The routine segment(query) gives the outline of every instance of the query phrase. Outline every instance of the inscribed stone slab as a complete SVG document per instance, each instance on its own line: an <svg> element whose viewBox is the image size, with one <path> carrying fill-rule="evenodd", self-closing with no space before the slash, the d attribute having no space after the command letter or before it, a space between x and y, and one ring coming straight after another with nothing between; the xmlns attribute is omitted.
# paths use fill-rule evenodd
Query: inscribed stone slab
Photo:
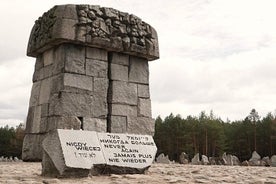
<svg viewBox="0 0 276 184"><path fill-rule="evenodd" d="M58 132L62 149L65 161L65 165L68 167L78 168L89 169L91 168L93 164L104 164L105 160L103 156L101 147L97 138L97 134L96 132L88 131L77 131L67 130L57 129Z"/></svg>
<svg viewBox="0 0 276 184"><path fill-rule="evenodd" d="M151 165L154 159L157 150L156 146L152 137L147 135L122 134L104 133L98 133L98 136L107 165L134 168L145 168Z"/></svg>

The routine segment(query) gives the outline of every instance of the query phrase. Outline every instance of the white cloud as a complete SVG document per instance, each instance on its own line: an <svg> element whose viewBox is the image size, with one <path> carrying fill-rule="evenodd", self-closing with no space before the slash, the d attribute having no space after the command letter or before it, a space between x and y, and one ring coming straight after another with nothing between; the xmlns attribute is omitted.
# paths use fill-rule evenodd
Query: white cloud
<svg viewBox="0 0 276 184"><path fill-rule="evenodd" d="M252 108L256 108L263 116L270 111L274 111L276 100L275 98L276 86L275 82L276 74L273 69L276 67L276 57L274 53L276 47L270 47L231 55L227 57L204 60L199 60L191 59L187 60L177 59L170 63L162 62L151 63L151 82L153 105L153 113L155 117L157 114L167 115L171 112L187 115L185 108L194 110L187 111L193 114L197 115L200 111L204 110L208 111L213 110L224 119L228 118L233 119L243 119ZM159 106L163 107L160 114ZM167 111L164 110L167 105ZM177 107L172 109L171 106ZM174 105L170 105L172 102Z"/></svg>
<svg viewBox="0 0 276 184"><path fill-rule="evenodd" d="M0 65L0 82L1 86L0 97L0 126L4 125L5 123L10 122L9 124L13 122L13 125L18 122L24 122L27 114L29 98L30 94L33 69L34 69L34 64L33 59L24 57L25 58L20 58L15 60L11 60Z"/></svg>
<svg viewBox="0 0 276 184"><path fill-rule="evenodd" d="M275 107L276 84L273 80L276 76L274 69L276 65L276 57L275 53L276 45L276 25L275 21L276 13L275 9L276 1L272 0L186 0L182 1L176 0L166 1L158 0L154 1L102 0L67 0L53 1L32 0L24 1L17 0L11 1L5 0L1 2L0 17L3 28L0 32L0 83L1 87L0 96L0 122L24 121L26 116L32 81L31 79L34 65L33 59L25 57L27 44L30 32L35 20L45 12L56 4L77 4L81 3L88 4L98 4L102 6L111 7L137 15L157 29L159 38L161 59L150 63L150 75L153 115L156 116L160 114L164 116L172 112L184 115L196 115L203 110L209 111L213 109L215 113L223 118L238 119L244 118L252 108L256 108L263 117L268 111L274 111Z"/></svg>

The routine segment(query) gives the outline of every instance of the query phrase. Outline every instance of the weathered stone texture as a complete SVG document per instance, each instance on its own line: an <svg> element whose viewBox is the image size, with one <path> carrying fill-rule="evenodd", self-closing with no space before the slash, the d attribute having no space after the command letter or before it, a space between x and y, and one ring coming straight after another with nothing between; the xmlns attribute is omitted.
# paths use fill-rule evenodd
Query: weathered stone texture
<svg viewBox="0 0 276 184"><path fill-rule="evenodd" d="M106 118L107 117L108 109L107 104L108 106L106 97L98 94L94 94L91 98L92 102L91 100L91 116L94 117Z"/></svg>
<svg viewBox="0 0 276 184"><path fill-rule="evenodd" d="M25 132L28 133L40 133L41 131L40 127L41 123L41 106L32 106L34 107L29 107L28 115L27 118L27 122Z"/></svg>
<svg viewBox="0 0 276 184"><path fill-rule="evenodd" d="M149 76L148 61L145 59L138 57L131 56L130 59L129 76L129 81L132 82L140 83L144 84L148 84L149 82Z"/></svg>
<svg viewBox="0 0 276 184"><path fill-rule="evenodd" d="M164 153L162 153L156 158L156 162L159 163L166 164L170 164L170 161L168 155L165 156Z"/></svg>
<svg viewBox="0 0 276 184"><path fill-rule="evenodd" d="M127 133L136 134L140 134L153 135L154 133L154 119L146 117L128 117L127 128Z"/></svg>
<svg viewBox="0 0 276 184"><path fill-rule="evenodd" d="M107 98L107 94L109 85L109 80L105 78L98 78L94 77L94 93L95 93L99 95L105 97L103 98Z"/></svg>
<svg viewBox="0 0 276 184"><path fill-rule="evenodd" d="M107 61L107 56L108 58L107 52L106 50L95 48L90 47L86 47L86 57L90 59L105 61Z"/></svg>
<svg viewBox="0 0 276 184"><path fill-rule="evenodd" d="M140 98L138 100L138 116L152 117L151 116L151 103L150 99L146 99Z"/></svg>
<svg viewBox="0 0 276 184"><path fill-rule="evenodd" d="M73 45L69 45L67 44L64 49L65 53L65 62L64 60L65 66L65 72L81 74L85 74L85 47L83 46Z"/></svg>
<svg viewBox="0 0 276 184"><path fill-rule="evenodd" d="M111 85L112 87L112 96L111 103L115 103L133 105L137 105L137 85L133 83L129 83L120 81L112 81Z"/></svg>
<svg viewBox="0 0 276 184"><path fill-rule="evenodd" d="M129 66L129 55L120 53L113 52L109 55L111 56L110 58L110 62L116 64L120 65Z"/></svg>
<svg viewBox="0 0 276 184"><path fill-rule="evenodd" d="M95 77L103 78L107 78L108 67L108 63L103 61L91 59L86 59L86 75L92 76Z"/></svg>
<svg viewBox="0 0 276 184"><path fill-rule="evenodd" d="M39 81L34 83L33 84L31 92L31 95L29 103L29 106L34 106L38 105L39 101L40 91L41 82Z"/></svg>
<svg viewBox="0 0 276 184"><path fill-rule="evenodd" d="M93 89L93 78L88 76L83 75L79 75L75 74L65 73L64 76L64 86L74 87L77 88L85 90L92 91Z"/></svg>
<svg viewBox="0 0 276 184"><path fill-rule="evenodd" d="M111 123L111 127L110 132L113 133L126 133L127 131L127 118L123 116L112 116L110 117Z"/></svg>
<svg viewBox="0 0 276 184"><path fill-rule="evenodd" d="M46 66L52 64L53 64L54 60L54 54L52 49L50 49L46 51L43 53L43 62L44 66Z"/></svg>
<svg viewBox="0 0 276 184"><path fill-rule="evenodd" d="M96 6L84 5L63 5L61 6L55 6L47 12L43 14L43 17L39 18L34 26L29 40L27 52L29 56L36 56L48 49L51 46L69 42L79 44L83 44L98 48L105 48L106 50L122 52L128 54L135 55L139 55L149 60L153 60L159 58L159 51L157 34L153 27L139 19L137 16L115 10L111 8L104 8Z"/></svg>
<svg viewBox="0 0 276 184"><path fill-rule="evenodd" d="M47 117L48 115L49 105L47 102L46 104L42 104L41 107L41 117Z"/></svg>
<svg viewBox="0 0 276 184"><path fill-rule="evenodd" d="M75 116L52 116L50 117L49 118L48 123L46 127L47 128L47 132L58 129L70 129L79 130L81 127L81 122L79 118Z"/></svg>
<svg viewBox="0 0 276 184"><path fill-rule="evenodd" d="M130 116L137 117L137 106L126 105L120 104L112 104L111 109L111 113L112 115L123 116Z"/></svg>
<svg viewBox="0 0 276 184"><path fill-rule="evenodd" d="M272 167L276 167L276 155L271 156L271 160L270 158L271 162L271 165Z"/></svg>
<svg viewBox="0 0 276 184"><path fill-rule="evenodd" d="M146 98L150 98L150 96L149 85L146 85L138 84L138 97Z"/></svg>
<svg viewBox="0 0 276 184"><path fill-rule="evenodd" d="M54 25L52 30L53 34L53 39L59 40L70 40L75 37L76 32L75 31L76 25L78 22L78 21L70 19L61 18L57 18ZM63 41L65 42L67 41Z"/></svg>
<svg viewBox="0 0 276 184"><path fill-rule="evenodd" d="M49 115L55 115L74 116L82 116L80 117L87 116L91 116L92 113L91 110L92 99L90 95L62 92L59 94L54 94L50 99L49 111Z"/></svg>
<svg viewBox="0 0 276 184"><path fill-rule="evenodd" d="M107 128L107 121L106 119L92 118L85 117L83 121L83 130L95 131L100 132L106 132Z"/></svg>
<svg viewBox="0 0 276 184"><path fill-rule="evenodd" d="M111 72L110 75L110 79L112 80L127 81L128 81L128 67L126 66L115 64L111 64L110 67Z"/></svg>
<svg viewBox="0 0 276 184"><path fill-rule="evenodd" d="M41 85L39 98L39 102L40 106L42 104L44 104L49 102L50 94L52 86L52 78L49 78L42 80Z"/></svg>
<svg viewBox="0 0 276 184"><path fill-rule="evenodd" d="M43 134L26 134L24 138L23 144L22 155L22 160L27 161L41 161L42 157L42 140L44 139L45 135Z"/></svg>
<svg viewBox="0 0 276 184"><path fill-rule="evenodd" d="M53 70L53 75L59 74L63 72L64 72L66 56L67 51L71 50L66 47L70 47L69 44L62 44L55 47L54 57ZM67 68L75 68L75 70L82 72L83 70L82 61L79 62L81 63L75 66L77 67L69 66L74 64L70 63L68 63L67 66ZM75 63L77 63L76 61Z"/></svg>
<svg viewBox="0 0 276 184"><path fill-rule="evenodd" d="M42 145L44 154L43 153L42 168L42 175L44 176L59 177L68 177L72 176L79 177L84 177L88 175L89 171L90 170L86 170L78 168L73 168L67 167L64 159L62 149L60 143L59 136L58 138L57 132L52 132L54 133L49 134L44 140ZM55 143L54 147L53 143Z"/></svg>

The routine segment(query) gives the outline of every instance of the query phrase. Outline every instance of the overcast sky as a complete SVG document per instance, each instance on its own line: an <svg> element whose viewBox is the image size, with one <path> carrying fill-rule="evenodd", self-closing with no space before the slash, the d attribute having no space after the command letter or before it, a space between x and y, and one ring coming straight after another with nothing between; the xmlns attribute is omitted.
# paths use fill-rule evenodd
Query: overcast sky
<svg viewBox="0 0 276 184"><path fill-rule="evenodd" d="M172 0L168 1L160 0L78 0L54 0L1 0L0 13L0 20L1 24L0 35L0 126L5 124L16 125L20 122L25 122L32 83L32 77L35 59L26 56L26 49L30 32L35 20L45 12L56 4L94 4L117 9L126 12L135 14L154 27L158 33L160 49L160 59L150 63L150 81L153 117L160 115L164 117L172 112L183 116L192 115L196 116L202 111L212 111L223 119L237 120L245 118L253 107L263 116L270 112L274 113L276 106L276 7L276 0Z"/></svg>

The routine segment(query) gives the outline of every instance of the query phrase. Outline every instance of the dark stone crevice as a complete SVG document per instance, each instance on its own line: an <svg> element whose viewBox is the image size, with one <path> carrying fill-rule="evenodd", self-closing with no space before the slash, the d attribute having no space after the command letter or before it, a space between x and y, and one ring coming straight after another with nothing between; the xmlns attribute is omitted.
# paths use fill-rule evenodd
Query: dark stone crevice
<svg viewBox="0 0 276 184"><path fill-rule="evenodd" d="M112 86L111 82L112 84L111 75L111 66L112 56L112 52L108 52L108 80L109 80L108 85L107 98L107 102L108 108L107 106L108 111L107 116L107 129L106 131L110 133L111 131L111 124L112 104L111 105L112 99Z"/></svg>

